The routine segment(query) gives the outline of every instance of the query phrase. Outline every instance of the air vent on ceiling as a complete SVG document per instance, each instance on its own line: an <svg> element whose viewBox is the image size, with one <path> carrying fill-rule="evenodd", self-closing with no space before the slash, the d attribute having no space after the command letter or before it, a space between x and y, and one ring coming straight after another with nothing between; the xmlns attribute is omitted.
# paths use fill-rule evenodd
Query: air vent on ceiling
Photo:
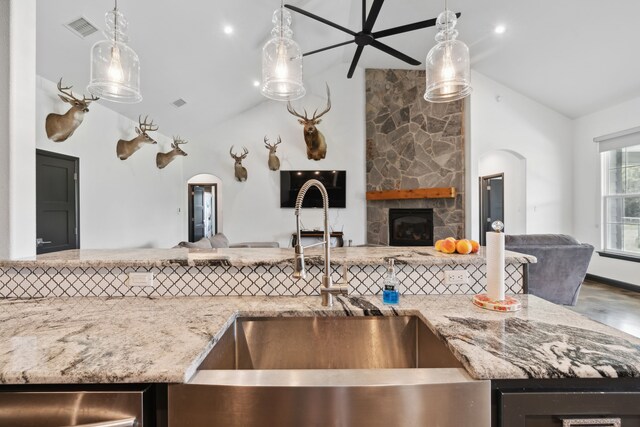
<svg viewBox="0 0 640 427"><path fill-rule="evenodd" d="M174 107L179 108L183 106L187 103L184 99L180 98L171 103Z"/></svg>
<svg viewBox="0 0 640 427"><path fill-rule="evenodd" d="M65 27L81 38L85 38L93 34L98 31L98 28L90 22L84 17L80 17L66 24L65 23Z"/></svg>

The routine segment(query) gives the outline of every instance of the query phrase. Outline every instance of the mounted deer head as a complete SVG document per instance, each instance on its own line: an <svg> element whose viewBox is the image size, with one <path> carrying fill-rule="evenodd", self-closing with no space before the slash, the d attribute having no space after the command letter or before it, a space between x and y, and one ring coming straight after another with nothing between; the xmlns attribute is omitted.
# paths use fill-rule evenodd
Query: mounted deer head
<svg viewBox="0 0 640 427"><path fill-rule="evenodd" d="M163 169L165 167L174 160L175 157L180 156L185 156L189 155L178 146L189 143L183 140L178 136L173 138L173 143L171 144L172 150L168 152L164 153L158 153L156 157L156 164L159 169Z"/></svg>
<svg viewBox="0 0 640 427"><path fill-rule="evenodd" d="M229 152L231 156L235 161L234 168L235 177L238 181L242 182L247 180L248 174L246 168L242 166L242 162L247 156L249 152L247 148L243 146L243 154L239 155L235 155L233 152L233 145Z"/></svg>
<svg viewBox="0 0 640 427"><path fill-rule="evenodd" d="M330 90L328 85L326 86L327 94L327 104L325 109L318 114L316 109L311 120L307 116L306 108L304 111L304 116L296 112L289 101L287 104L287 109L289 113L299 118L298 122L304 126L304 138L307 148L307 155L308 159L312 159L317 161L325 158L327 149L327 147L324 136L315 126L321 122L321 117L331 109Z"/></svg>
<svg viewBox="0 0 640 427"><path fill-rule="evenodd" d="M56 86L61 94L58 95L63 102L70 103L71 107L64 115L53 113L49 114L46 118L45 128L46 128L47 137L54 142L60 142L64 141L70 137L83 121L84 114L89 111L88 107L90 103L99 99L92 95L91 98L87 98L83 95L82 99L76 98L71 91L72 86L66 87L62 87L62 77Z"/></svg>
<svg viewBox="0 0 640 427"><path fill-rule="evenodd" d="M130 140L118 140L116 149L118 158L122 160L125 160L131 156L145 144L158 144L155 140L149 136L148 132L158 130L158 126L154 126L153 121L147 124L148 116L146 116L143 122L140 115L139 118L139 127L136 127L135 130L138 136Z"/></svg>
<svg viewBox="0 0 640 427"><path fill-rule="evenodd" d="M279 170L280 166L280 161L276 154L277 146L281 143L281 139L278 135L277 143L273 144L268 143L268 139L266 135L264 138L265 148L269 149L268 165L270 170L275 171Z"/></svg>

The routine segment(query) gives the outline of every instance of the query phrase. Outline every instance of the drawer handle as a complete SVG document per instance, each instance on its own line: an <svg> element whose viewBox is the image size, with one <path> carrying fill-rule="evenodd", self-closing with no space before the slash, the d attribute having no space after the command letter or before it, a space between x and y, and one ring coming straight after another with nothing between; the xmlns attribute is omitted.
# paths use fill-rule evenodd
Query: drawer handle
<svg viewBox="0 0 640 427"><path fill-rule="evenodd" d="M563 427L582 426L598 426L617 427L621 427L621 418L581 418L579 419L562 419Z"/></svg>
<svg viewBox="0 0 640 427"><path fill-rule="evenodd" d="M136 422L136 417L131 417L133 418L129 418L117 420L101 422L92 423L73 426L75 427L136 427L137 423ZM71 425L66 427L72 427Z"/></svg>

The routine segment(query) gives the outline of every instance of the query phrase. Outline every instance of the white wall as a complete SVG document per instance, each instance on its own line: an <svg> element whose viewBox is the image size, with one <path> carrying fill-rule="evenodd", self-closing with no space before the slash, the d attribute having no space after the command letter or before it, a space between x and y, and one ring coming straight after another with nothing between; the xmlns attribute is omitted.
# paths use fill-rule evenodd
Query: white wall
<svg viewBox="0 0 640 427"><path fill-rule="evenodd" d="M470 98L469 160L468 164L467 187L471 189L467 213L470 217L471 234L474 239L478 237L479 196L478 191L479 159L485 154L499 150L507 150L518 154L526 160L526 233L572 233L572 120L472 70L472 80L473 92ZM500 95L500 103L495 99Z"/></svg>
<svg viewBox="0 0 640 427"><path fill-rule="evenodd" d="M516 155L509 151L500 150L496 150L485 153L481 156L478 163L478 173L480 177L488 176L504 173L504 223L509 225L504 231L509 234L526 234L526 160Z"/></svg>
<svg viewBox="0 0 640 427"><path fill-rule="evenodd" d="M597 144L593 142L593 138L640 125L640 97L632 100L577 119L575 121L573 154L575 159L575 166L573 174L574 189L573 202L574 206L573 215L574 233L576 238L582 241L590 243L598 250L602 249L600 223L601 219L600 196L600 157ZM633 284L640 286L640 263L601 257L594 253L589 269L589 273L600 276Z"/></svg>
<svg viewBox="0 0 640 427"><path fill-rule="evenodd" d="M21 258L35 255L35 152L34 148L35 132L34 119L35 115L36 5L34 0L0 0L0 95L0 150L3 154L0 164L0 251L0 258Z"/></svg>
<svg viewBox="0 0 640 427"><path fill-rule="evenodd" d="M107 101L99 101L91 104L83 122L71 137L64 142L56 143L46 138L45 119L50 112L65 113L70 106L58 99L56 83L38 77L36 119L36 145L38 149L60 153L80 158L80 227L81 249L103 248L152 247L169 248L186 239L183 225L187 220L187 214L182 205L187 193L187 185L182 172L183 162L190 157L178 157L162 171L156 167L155 158L158 151L169 152L171 139L157 132L151 134L158 141L158 145L146 145L124 162L116 157L116 144L119 139L130 139L136 136L134 129L138 124L106 108ZM73 93L80 97L83 89L76 83ZM190 144L183 148L189 153ZM75 83L64 81L66 85Z"/></svg>
<svg viewBox="0 0 640 427"><path fill-rule="evenodd" d="M222 124L214 126L206 133L194 139L195 143L190 146L190 159L185 164L185 178L200 173L210 173L222 178L224 232L232 243L244 241L277 241L286 248L296 227L293 209L280 209L279 172L270 171L267 166L268 152L263 143L265 133L272 142L280 135L283 141L278 150L282 170L294 169L307 170L347 170L347 209L330 209L330 224L335 231L344 231L345 242L352 239L354 244L364 244L366 235L365 172L365 92L364 71L359 68L352 79L346 79L347 65L342 64L306 80L307 95L303 99L293 102L295 108L300 112L305 106L311 115L315 108L322 109L326 103L325 80L331 88L332 109L323 118L318 127L325 135L328 145L327 158L318 162L307 159L301 124L287 112L285 102L265 101ZM240 183L234 179L234 162L228 153L232 144L238 152L244 145L251 151L243 164L248 169L248 181ZM322 228L321 209L303 211L302 220L305 228Z"/></svg>
<svg viewBox="0 0 640 427"><path fill-rule="evenodd" d="M10 4L10 0L0 0L0 94L4 94L0 98L0 151L5 152L9 152L9 145L10 101L9 97L4 95L9 93L10 81L9 82L10 52L9 46L10 32L10 22L9 18ZM0 201L4 201L0 206L0 259L6 259L10 258L10 232L11 228L10 219L10 207L8 202L10 197L10 156L0 156Z"/></svg>

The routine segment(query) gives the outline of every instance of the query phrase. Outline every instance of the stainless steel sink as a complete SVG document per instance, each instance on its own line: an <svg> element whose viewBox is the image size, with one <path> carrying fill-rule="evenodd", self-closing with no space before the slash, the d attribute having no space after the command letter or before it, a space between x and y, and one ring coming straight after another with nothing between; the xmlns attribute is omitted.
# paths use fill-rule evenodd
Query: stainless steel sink
<svg viewBox="0 0 640 427"><path fill-rule="evenodd" d="M349 426L404 425L462 426L471 425L481 427L490 425L490 386L488 381L477 381L470 378L458 360L418 317L412 316L392 317L330 317L238 318L213 348L189 383L169 386L169 426Z"/></svg>

